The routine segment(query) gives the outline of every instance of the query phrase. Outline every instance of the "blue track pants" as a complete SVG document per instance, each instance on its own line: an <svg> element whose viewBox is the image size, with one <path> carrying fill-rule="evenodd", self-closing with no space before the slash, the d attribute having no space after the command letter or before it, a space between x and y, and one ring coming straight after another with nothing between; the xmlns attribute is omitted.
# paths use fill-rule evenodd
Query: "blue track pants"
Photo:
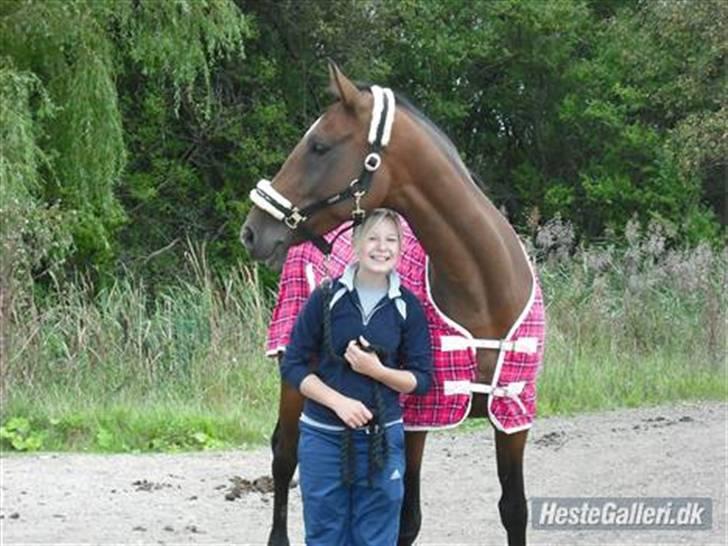
<svg viewBox="0 0 728 546"><path fill-rule="evenodd" d="M323 429L301 422L299 444L299 468L307 546L394 546L397 540L404 489L403 480L405 468L404 449L404 431L401 423L386 427L387 449L387 459L384 469L375 474L370 486L368 453L369 435L364 431L352 431L355 456L355 471L353 483L349 485L342 484L342 433Z"/></svg>

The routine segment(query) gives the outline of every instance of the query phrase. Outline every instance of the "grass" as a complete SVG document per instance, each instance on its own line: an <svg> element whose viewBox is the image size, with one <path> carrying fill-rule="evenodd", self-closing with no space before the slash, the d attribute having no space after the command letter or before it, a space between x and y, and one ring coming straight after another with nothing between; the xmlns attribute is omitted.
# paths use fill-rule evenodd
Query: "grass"
<svg viewBox="0 0 728 546"><path fill-rule="evenodd" d="M9 323L5 325L7 361L2 371L4 390L1 418L0 445L5 451L67 451L126 452L197 450L259 445L268 439L276 419L279 382L276 364L262 356L270 305L254 267L242 266L221 276L209 271L203 253L190 252L191 281L179 280L154 298L140 281L120 280L110 288L96 293L81 282L60 287L40 302L32 298L16 298ZM538 255L548 318L547 352L539 383L539 415L544 416L656 404L691 399L727 400L726 328L728 251L718 252L707 247L668 250L649 232L619 250L607 245L585 249L531 249Z"/></svg>
<svg viewBox="0 0 728 546"><path fill-rule="evenodd" d="M263 355L265 330L270 309L255 267L240 267L222 276L211 273L201 253L190 253L193 282L180 280L153 299L140 281L124 280L96 294L82 283L71 284L55 291L40 305L31 299L16 307L8 338L8 366L3 370L6 395L3 400L1 437L3 449L28 450L35 449L116 452L193 450L258 445L270 435L275 418L279 385L277 366Z"/></svg>
<svg viewBox="0 0 728 546"><path fill-rule="evenodd" d="M48 451L88 451L111 452L175 451L254 446L265 442L272 431L277 404L278 378L275 366L259 358L247 365L245 371L226 385L210 384L195 394L195 385L167 385L146 393L130 390L115 394L108 393L102 381L77 385L77 390L43 383L34 387L14 390L3 406L4 429L14 419L22 418L28 422L27 430L5 438L5 448L13 448L12 439L21 441L34 436L43 440L38 447ZM235 386L246 382L247 377L251 381L244 389Z"/></svg>
<svg viewBox="0 0 728 546"><path fill-rule="evenodd" d="M112 403L95 401L83 403L71 401L62 393L53 393L40 403L29 402L27 397L17 396L12 406L13 415L23 415L32 424L29 433L42 435L42 449L52 451L88 451L113 452L175 451L253 446L265 441L270 433L270 408L233 406L217 409L208 404L196 404L186 400L173 398L154 400L120 400Z"/></svg>
<svg viewBox="0 0 728 546"><path fill-rule="evenodd" d="M563 347L558 347L549 354L539 381L539 415L545 416L630 407L637 407L684 400L726 399L724 375L726 371L708 366L685 366L685 360L663 352L628 359L623 355L595 352L578 354L567 360L559 361L553 353L564 352Z"/></svg>
<svg viewBox="0 0 728 546"><path fill-rule="evenodd" d="M635 256L641 250L633 245L625 254L617 255L614 250L592 249L566 262L543 267L543 273L549 322L546 357L539 381L539 414L543 416L659 404L692 399L728 400L728 363L726 359L726 254L709 253L710 258L706 261L707 248L664 252L660 259L647 255ZM629 259L641 261L639 265L629 264ZM603 264L597 269L590 264ZM649 240L641 244L649 248Z"/></svg>

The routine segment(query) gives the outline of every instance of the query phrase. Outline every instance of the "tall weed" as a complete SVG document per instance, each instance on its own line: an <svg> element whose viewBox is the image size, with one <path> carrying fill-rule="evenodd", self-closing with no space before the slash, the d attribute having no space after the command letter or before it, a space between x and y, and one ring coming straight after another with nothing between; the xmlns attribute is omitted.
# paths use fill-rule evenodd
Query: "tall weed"
<svg viewBox="0 0 728 546"><path fill-rule="evenodd" d="M548 319L547 351L540 384L541 406L546 413L635 405L687 398L726 398L726 348L728 296L728 247L719 251L705 244L692 248L673 247L669 229L657 221L643 227L633 220L626 226L626 245L618 246L613 242L580 247L575 245L573 231L568 224L556 218L539 230L530 249L539 262Z"/></svg>
<svg viewBox="0 0 728 546"><path fill-rule="evenodd" d="M270 298L264 292L255 266L242 265L223 274L212 271L206 260L206 249L190 245L187 255L190 273L153 297L142 281L128 275L98 293L84 281L56 287L44 299L16 299L7 330L6 394L3 400L1 445L9 449L86 449L111 451L197 449L262 442L269 435L276 417L279 378L276 365L263 356L265 332L270 312ZM685 248L674 246L669 229L656 222L644 227L632 222L626 227L626 241L578 246L570 225L556 218L534 232L528 248L537 261L547 307L547 351L539 385L539 407L542 415L648 404L688 398L726 398L726 311L728 307L728 247L720 251L707 245Z"/></svg>
<svg viewBox="0 0 728 546"><path fill-rule="evenodd" d="M63 448L63 441L53 441L67 416L85 423L68 429L73 445L97 448L110 442L96 437L103 428L122 436L125 425L140 434L146 428L171 427L169 416L173 410L183 419L194 421L194 416L207 416L210 423L223 424L225 442L260 441L269 431L278 390L277 368L263 356L265 329L270 312L255 266L242 265L221 275L209 270L203 249L190 249L187 256L194 276L192 281L179 280L152 300L142 282L128 277L97 293L81 281L55 290L41 305L32 301L22 313L16 313L9 329L7 379L9 387L3 406L3 421L14 416L31 416L49 430L45 447ZM190 426L190 435L211 432ZM160 447L142 442L133 449ZM117 424L104 428L99 423L105 419ZM236 427L229 427L231 419L237 422Z"/></svg>

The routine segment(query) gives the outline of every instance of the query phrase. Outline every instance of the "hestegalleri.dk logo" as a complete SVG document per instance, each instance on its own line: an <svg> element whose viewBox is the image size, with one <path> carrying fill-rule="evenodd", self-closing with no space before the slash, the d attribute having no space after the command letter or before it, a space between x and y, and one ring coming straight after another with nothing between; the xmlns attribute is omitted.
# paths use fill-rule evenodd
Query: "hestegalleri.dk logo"
<svg viewBox="0 0 728 546"><path fill-rule="evenodd" d="M617 530L621 529L638 530L703 530L710 529L712 525L712 499L700 497L679 497L670 498L648 497L594 497L590 498L536 497L531 500L531 519L533 528L543 530Z"/></svg>

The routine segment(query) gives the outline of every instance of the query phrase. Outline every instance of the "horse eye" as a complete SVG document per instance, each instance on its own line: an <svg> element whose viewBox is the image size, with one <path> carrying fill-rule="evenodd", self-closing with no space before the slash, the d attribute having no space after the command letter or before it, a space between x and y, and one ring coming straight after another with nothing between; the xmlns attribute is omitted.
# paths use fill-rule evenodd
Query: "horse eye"
<svg viewBox="0 0 728 546"><path fill-rule="evenodd" d="M311 149L315 154L319 155L323 155L331 149L331 147L319 141L313 140L311 144Z"/></svg>

